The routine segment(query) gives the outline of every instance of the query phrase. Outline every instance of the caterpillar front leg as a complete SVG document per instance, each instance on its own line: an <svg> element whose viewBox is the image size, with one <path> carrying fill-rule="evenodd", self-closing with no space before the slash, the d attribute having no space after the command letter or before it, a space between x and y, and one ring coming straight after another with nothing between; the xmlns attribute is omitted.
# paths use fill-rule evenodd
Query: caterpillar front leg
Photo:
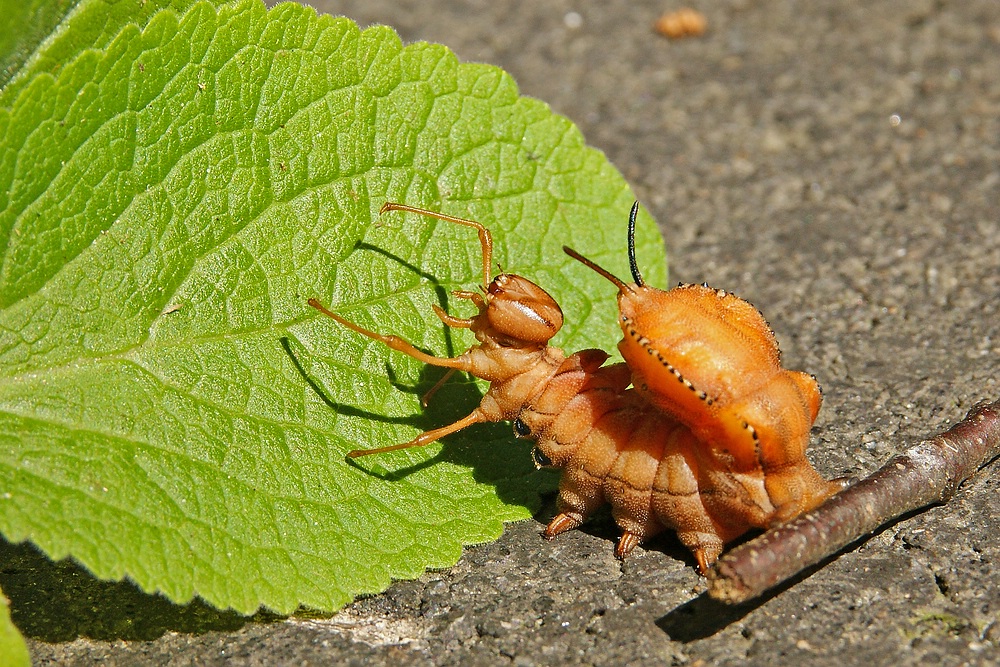
<svg viewBox="0 0 1000 667"><path fill-rule="evenodd" d="M425 353L398 336L378 334L348 320L327 309L316 298L310 298L307 304L346 327L360 334L380 342L393 349L408 355L426 364L450 368L448 375L457 370L470 370L471 363L467 356L452 358L441 358ZM366 455L424 446L476 423L493 421L478 408L467 416L449 425L425 432L408 442L379 448L351 451L347 455L350 459Z"/></svg>
<svg viewBox="0 0 1000 667"><path fill-rule="evenodd" d="M364 328L340 316L324 307L316 298L310 298L307 303L315 309L346 327L360 334L382 343L391 348L429 365L444 367L460 370L469 370L469 360L461 357L455 358L441 358L423 352L407 341L397 336L379 334Z"/></svg>
<svg viewBox="0 0 1000 667"><path fill-rule="evenodd" d="M354 450L347 453L347 458L357 458L363 456L416 447L424 446L465 428L470 425L490 420L483 415L478 408L467 416L449 425L425 432L408 442L379 448Z"/></svg>

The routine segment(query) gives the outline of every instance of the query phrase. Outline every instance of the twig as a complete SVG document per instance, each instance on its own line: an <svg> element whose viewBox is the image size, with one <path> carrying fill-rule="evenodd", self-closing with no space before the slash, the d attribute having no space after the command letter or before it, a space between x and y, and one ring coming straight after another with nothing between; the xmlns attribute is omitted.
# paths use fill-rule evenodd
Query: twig
<svg viewBox="0 0 1000 667"><path fill-rule="evenodd" d="M960 484L1000 454L1000 400L975 406L962 421L947 431L921 443L894 458L873 474L838 494L817 509L766 533L724 555L708 573L709 594L714 598L734 605L755 597L871 532L889 520L934 503L945 502L953 496Z"/></svg>

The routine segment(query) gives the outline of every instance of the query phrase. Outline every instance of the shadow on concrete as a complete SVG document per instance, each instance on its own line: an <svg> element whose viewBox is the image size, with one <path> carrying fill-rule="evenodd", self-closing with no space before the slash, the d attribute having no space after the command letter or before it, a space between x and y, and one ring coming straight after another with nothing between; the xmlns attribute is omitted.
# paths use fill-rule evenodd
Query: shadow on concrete
<svg viewBox="0 0 1000 667"><path fill-rule="evenodd" d="M0 538L0 587L11 602L12 620L25 636L47 642L61 642L83 637L99 640L152 640L168 632L200 634L211 631L234 631L251 621L267 622L283 618L268 611L246 616L230 610L218 610L198 598L187 604L174 604L161 595L145 593L128 579L113 582L98 579L71 558L53 562L29 542L14 544Z"/></svg>
<svg viewBox="0 0 1000 667"><path fill-rule="evenodd" d="M886 522L873 531L852 542L815 564L805 569L758 597L738 605L729 605L711 598L706 592L659 618L656 623L670 638L685 643L710 637L811 576L847 553L854 551L867 542L900 523L926 511L927 507L915 509ZM750 540L758 535L746 535L728 548Z"/></svg>
<svg viewBox="0 0 1000 667"><path fill-rule="evenodd" d="M836 559L837 554L805 570L779 586L770 590L764 595L737 605L730 605L710 597L707 591L695 598L677 607L657 620L656 625L668 635L672 640L687 643L711 637L746 616Z"/></svg>

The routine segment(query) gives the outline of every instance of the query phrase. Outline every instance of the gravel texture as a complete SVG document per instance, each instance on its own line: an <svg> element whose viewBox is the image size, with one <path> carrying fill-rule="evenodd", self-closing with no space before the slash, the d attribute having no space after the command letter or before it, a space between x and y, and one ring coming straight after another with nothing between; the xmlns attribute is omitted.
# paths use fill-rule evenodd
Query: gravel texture
<svg viewBox="0 0 1000 667"><path fill-rule="evenodd" d="M677 6L647 1L360 1L319 3L319 10L395 27L405 40L445 43L464 60L498 64L513 75L524 93L544 100L574 121L625 175L662 227L670 252L671 281L707 282L735 292L761 307L777 333L787 366L817 374L825 390L825 404L814 432L811 459L826 476L865 475L901 449L958 421L976 401L1000 396L1000 14L996 0L871 2L702 1L709 29L704 37L669 42L650 29L659 14ZM0 579L38 664L92 665L455 664L801 665L1000 664L1000 516L992 503L1000 490L1000 464L975 475L951 503L900 520L765 600L732 610L709 602L690 558L672 536L656 539L622 564L612 557L615 529L607 515L550 543L537 534L554 510L550 503L535 521L511 525L497 543L469 548L457 566L396 584L385 594L358 601L335 616L245 619L199 606L176 607L124 584L101 584L70 564L49 564L27 547L3 546L8 578Z"/></svg>

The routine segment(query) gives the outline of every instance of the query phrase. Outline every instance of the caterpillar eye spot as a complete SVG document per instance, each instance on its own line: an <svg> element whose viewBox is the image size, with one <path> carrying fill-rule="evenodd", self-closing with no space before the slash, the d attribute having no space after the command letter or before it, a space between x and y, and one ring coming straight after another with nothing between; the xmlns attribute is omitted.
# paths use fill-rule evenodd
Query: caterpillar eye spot
<svg viewBox="0 0 1000 667"><path fill-rule="evenodd" d="M511 420L516 438L544 436L545 447L565 470L560 485L558 514L545 529L546 538L577 527L598 505L609 502L630 546L668 527L675 528L703 571L718 558L726 541L780 518L783 522L817 506L841 487L822 479L805 457L808 433L821 403L816 379L781 368L773 332L753 305L724 290L682 283L668 292L645 285L635 259L636 202L628 216L628 249L632 283L626 283L570 248L564 250L618 288L619 320L623 338L618 347L626 363L606 365L607 353L589 349L569 355L548 344L564 322L560 306L540 286L519 275L503 273L491 280L493 240L489 230L477 222L394 203L386 203L381 213L401 210L477 229L482 252L482 281L477 290L455 292L456 297L470 301L478 312L465 319L434 309L446 326L470 329L478 342L462 355L450 358L431 357L403 339L366 330L309 299L309 305L353 332L371 338L420 361L491 381L479 406L466 417L397 445L347 453L355 457L423 446L477 423ZM536 467L553 467L553 459L536 445L530 454Z"/></svg>

